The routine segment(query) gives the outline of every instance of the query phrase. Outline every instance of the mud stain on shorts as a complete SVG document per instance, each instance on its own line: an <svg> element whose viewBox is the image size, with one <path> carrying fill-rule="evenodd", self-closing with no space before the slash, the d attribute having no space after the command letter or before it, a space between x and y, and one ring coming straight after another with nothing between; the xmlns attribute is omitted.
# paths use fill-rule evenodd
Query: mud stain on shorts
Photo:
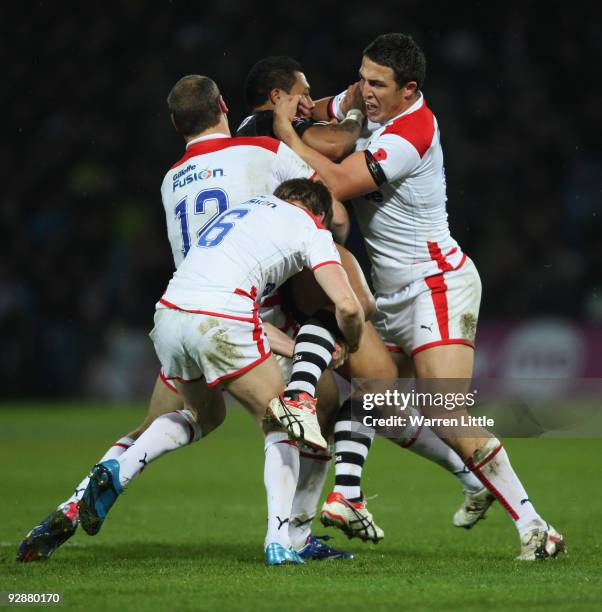
<svg viewBox="0 0 602 612"><path fill-rule="evenodd" d="M198 330L201 334L205 335L212 331L209 340L212 345L212 350L205 357L217 367L222 367L226 364L233 367L237 367L237 361L245 357L238 349L237 345L232 343L229 337L228 329L222 326L219 320L215 318L208 318L199 325Z"/></svg>
<svg viewBox="0 0 602 612"><path fill-rule="evenodd" d="M476 335L477 321L476 316L472 313L464 313L461 317L460 321L461 331L464 338L474 341Z"/></svg>
<svg viewBox="0 0 602 612"><path fill-rule="evenodd" d="M198 330L201 334L205 334L212 329L219 326L219 321L215 318L209 318L199 325Z"/></svg>

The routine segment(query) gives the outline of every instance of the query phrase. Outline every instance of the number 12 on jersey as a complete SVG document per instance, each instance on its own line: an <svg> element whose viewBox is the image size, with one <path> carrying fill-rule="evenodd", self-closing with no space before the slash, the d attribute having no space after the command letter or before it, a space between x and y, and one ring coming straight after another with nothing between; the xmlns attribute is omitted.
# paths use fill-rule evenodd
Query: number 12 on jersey
<svg viewBox="0 0 602 612"><path fill-rule="evenodd" d="M190 221L194 230L199 222L203 223L194 232L195 236L200 238L204 231L217 217L227 210L228 206L228 197L225 191L219 188L204 189L196 196L194 204L194 215L203 215L198 219L194 217ZM182 239L182 249L184 256L189 252L191 242L189 220L187 205L187 197L185 197L175 206L175 217L179 220ZM211 205L215 205L215 211L211 215L207 210Z"/></svg>

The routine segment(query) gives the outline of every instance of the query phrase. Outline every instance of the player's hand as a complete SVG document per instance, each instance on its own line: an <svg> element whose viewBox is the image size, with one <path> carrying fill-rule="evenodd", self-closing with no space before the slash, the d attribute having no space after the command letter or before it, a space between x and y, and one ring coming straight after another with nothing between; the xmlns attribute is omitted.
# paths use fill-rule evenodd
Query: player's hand
<svg viewBox="0 0 602 612"><path fill-rule="evenodd" d="M335 340L335 349L332 355L332 360L328 368L335 370L344 364L348 356L349 352L347 345L343 342Z"/></svg>
<svg viewBox="0 0 602 612"><path fill-rule="evenodd" d="M366 114L365 104L364 103L359 82L350 85L347 89L344 97L341 103L341 110L344 115L351 109L358 109L362 111L362 113Z"/></svg>
<svg viewBox="0 0 602 612"><path fill-rule="evenodd" d="M274 116L283 119L285 119L290 122L297 116L297 110L301 100L302 96L298 95L281 95L275 103L274 112Z"/></svg>
<svg viewBox="0 0 602 612"><path fill-rule="evenodd" d="M274 114L273 125L274 132L279 139L286 143L289 137L295 133L291 123L297 115L297 110L301 96L299 95L286 95L279 98L276 102L273 113Z"/></svg>
<svg viewBox="0 0 602 612"><path fill-rule="evenodd" d="M311 119L312 111L314 109L315 105L310 95L302 95L299 102L297 109L297 115L305 119Z"/></svg>

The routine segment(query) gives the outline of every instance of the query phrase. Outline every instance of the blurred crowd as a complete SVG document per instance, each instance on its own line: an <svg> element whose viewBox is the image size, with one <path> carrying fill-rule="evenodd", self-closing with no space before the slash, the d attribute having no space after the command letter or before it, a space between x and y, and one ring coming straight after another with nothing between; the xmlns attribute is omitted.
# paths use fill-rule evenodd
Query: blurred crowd
<svg viewBox="0 0 602 612"><path fill-rule="evenodd" d="M156 368L144 337L151 327L154 306L173 270L159 191L164 172L182 153L183 143L171 127L164 102L171 85L185 73L209 74L218 82L229 106L233 129L245 115L241 86L250 65L267 54L288 54L302 62L315 98L337 93L356 79L362 48L381 32L410 32L424 49L428 62L425 96L440 125L445 155L451 231L478 266L483 282L482 317L518 319L542 313L596 321L602 320L602 281L597 267L602 259L602 156L600 149L602 94L593 70L602 54L595 4L580 3L580 9L560 2L453 3L427 4L415 1L320 5L318 13L282 2L253 3L225 0L214 4L132 0L119 3L84 2L74 7L49 1L13 8L12 18L3 20L2 44L9 57L0 94L7 119L1 148L5 177L1 208L2 256L0 260L0 370L3 397L102 395L108 385L128 387L143 368ZM361 239L354 234L351 243L361 247Z"/></svg>

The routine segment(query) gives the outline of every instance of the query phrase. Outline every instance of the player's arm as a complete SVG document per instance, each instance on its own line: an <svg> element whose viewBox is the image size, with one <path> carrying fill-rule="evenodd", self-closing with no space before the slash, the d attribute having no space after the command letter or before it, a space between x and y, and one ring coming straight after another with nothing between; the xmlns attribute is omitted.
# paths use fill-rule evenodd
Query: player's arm
<svg viewBox="0 0 602 612"><path fill-rule="evenodd" d="M263 326L271 348L274 353L286 357L292 358L294 351L294 340L272 324L263 321Z"/></svg>
<svg viewBox="0 0 602 612"><path fill-rule="evenodd" d="M282 96L277 102L274 112L274 129L279 138L316 171L320 178L328 187L335 198L342 201L373 191L386 180L378 164L374 160L370 152L355 152L339 164L335 164L317 151L306 145L297 135L291 123L296 111L298 96L286 97Z"/></svg>
<svg viewBox="0 0 602 612"><path fill-rule="evenodd" d="M340 256L342 265L347 274L350 285L360 304L364 313L364 317L366 321L370 321L376 310L376 306L374 298L369 288L362 270L358 262L351 252L341 245L336 245Z"/></svg>
<svg viewBox="0 0 602 612"><path fill-rule="evenodd" d="M335 315L339 328L344 336L350 351L355 352L358 348L363 333L364 321L364 315L361 305L352 289L345 271L339 263L327 263L317 267L313 270L316 280L333 304L335 308Z"/></svg>
<svg viewBox="0 0 602 612"><path fill-rule="evenodd" d="M333 211L332 219L328 228L331 232L335 240L338 244L345 244L350 230L350 219L346 208L340 201L333 199L332 209Z"/></svg>
<svg viewBox="0 0 602 612"><path fill-rule="evenodd" d="M361 132L364 120L364 115L360 110L354 109L349 112L344 120L337 124L315 124L305 130L302 136L302 140L305 144L314 149L333 161L337 161L343 158L352 152L356 142Z"/></svg>
<svg viewBox="0 0 602 612"><path fill-rule="evenodd" d="M311 117L314 121L320 121L343 120L350 109L358 109L365 113L365 111L359 83L356 82L348 87L347 90L335 96L329 96L313 102L313 107L310 109Z"/></svg>
<svg viewBox="0 0 602 612"><path fill-rule="evenodd" d="M311 118L315 121L323 121L327 122L333 119L330 109L331 109L334 98L333 96L329 96L324 98L314 101L314 106L311 112Z"/></svg>

